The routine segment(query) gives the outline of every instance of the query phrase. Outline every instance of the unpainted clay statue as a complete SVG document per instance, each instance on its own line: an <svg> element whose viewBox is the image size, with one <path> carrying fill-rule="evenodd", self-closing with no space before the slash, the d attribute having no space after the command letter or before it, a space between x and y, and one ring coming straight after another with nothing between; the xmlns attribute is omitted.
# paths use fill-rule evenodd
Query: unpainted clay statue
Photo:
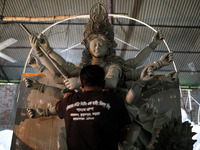
<svg viewBox="0 0 200 150"><path fill-rule="evenodd" d="M155 79L154 76L154 71L168 65L172 64L173 58L172 52L164 55L157 61L152 64L147 65L138 69L135 68L142 65L150 54L162 41L163 37L160 31L154 34L153 41L134 58L127 60L122 59L121 57L116 55L116 51L114 49L117 45L114 39L114 34L112 25L108 22L108 13L101 10L103 5L98 5L99 8L90 13L90 18L88 22L85 26L84 37L82 44L86 47L82 54L82 60L76 67L74 64L67 62L51 48L46 37L42 34L38 36L34 35L30 35L30 42L37 55L45 65L43 65L37 57L33 55L30 56L28 64L47 76L51 80L58 84L64 84L67 89L62 89L45 85L38 82L37 80L25 78L24 80L27 87L33 90L37 90L43 93L54 97L59 100L66 96L72 90L80 88L80 84L79 73L82 67L90 64L94 65L98 65L104 68L106 74L105 79L106 83L105 86L105 90L114 90L123 93L122 96L126 102L127 108L131 117L132 117L133 123L131 130L136 130L127 137L125 144L126 149L128 149L138 142L138 138L140 135L140 139L145 141L141 143L148 145L152 138L148 138L146 143L146 138L142 138L142 132L139 130L147 130L154 137L154 128L152 125L152 118L146 121L148 114L142 116L142 112L150 111L148 113L154 112L153 106L142 105L139 110L135 105L139 99L142 89L148 84L150 89L166 82L174 82L178 77L178 73L174 72L168 73L162 77ZM55 105L51 109L29 109L28 114L30 118L46 117L57 114L55 110ZM42 48L50 57L54 61L54 65L41 49ZM55 66L55 64L64 74L64 76L59 72ZM152 116L153 120L155 120L156 116ZM146 127L143 127L145 123Z"/></svg>
<svg viewBox="0 0 200 150"><path fill-rule="evenodd" d="M88 39L87 37L88 48L83 51L82 62L79 63L79 67L65 61L61 56L54 52L52 48L49 45L47 40L45 36L41 35L38 37L34 35L30 37L30 41L32 46L36 52L36 53L40 58L46 66L46 67L42 65L39 61L36 56L31 56L29 60L29 65L41 72L51 79L52 79L57 83L63 83L63 78L62 78L60 74L46 56L42 52L39 47L42 46L44 50L48 53L57 64L61 70L63 70L68 77L78 77L81 68L86 65L93 64L97 64L101 66L105 69L106 73L106 89L113 89L117 87L118 80L121 76L122 70L125 75L127 80L136 80L140 77L141 69L136 70L134 66L137 66L144 62L145 58L152 50L150 46L146 47L143 51L136 56L136 58L130 59L127 62L120 57L115 54L115 50L111 46L112 44L106 36L99 34L92 34ZM64 82L67 88L72 89L78 88L80 85L79 79L68 78L67 80L64 80ZM161 37L161 34L159 32L153 36L155 40L151 43L159 43L163 40L156 39L157 36ZM154 70L158 69L158 67L163 67L158 65L156 67L154 64ZM164 62L163 65L169 65Z"/></svg>
<svg viewBox="0 0 200 150"><path fill-rule="evenodd" d="M128 80L135 81L139 79L141 73L144 68L134 69L127 65L125 60L115 54L115 50L111 49L109 49L109 45L112 45L106 37L100 34L95 34L97 35L91 35L87 40L89 48L87 53L85 49L83 53L84 58L82 62L78 65L83 66L88 65L83 61L86 60L92 64L97 64L101 66L105 69L106 75L105 77L106 83L105 89L115 89L119 82L119 78L121 81ZM71 78L65 79L63 79L60 74L52 71L56 68L53 65L42 52L43 51L39 50L39 46L45 45L49 42L46 42L46 44L40 44L39 41L35 44L31 44L35 47L37 47L34 45L39 45L36 49L37 49L36 53L41 55L37 55L43 60L44 60L44 63L47 63L48 68L47 68L41 64L41 63L37 57L32 55L29 60L29 65L33 66L32 67L37 69L51 79L52 79L58 83L62 83L63 80L64 80L65 86L70 89L75 89L80 87L80 81L78 77L78 73L79 72L80 72L81 67L78 67L72 64L65 61L65 65L61 65L57 63L59 67L60 68L66 72L70 72L65 74ZM151 68L153 69L148 69L149 73L150 72L154 71L164 66L168 65L172 63L172 55L173 54L170 53L166 54L159 60L150 65L146 66ZM46 46L44 49L48 52L47 50L50 49L53 56L56 56L56 58L60 57L61 61L63 58L53 51L50 47L51 46ZM35 41L36 40L32 40L36 38L36 36L32 36L31 42ZM47 41L43 35L43 41ZM91 56L91 60L87 58ZM70 71L67 70L72 70L72 75ZM77 77L72 77L72 76L76 75ZM85 54L88 53L88 56ZM151 76L151 73L148 74ZM40 51L40 53L37 52ZM64 68L62 67L65 66Z"/></svg>
<svg viewBox="0 0 200 150"><path fill-rule="evenodd" d="M146 84L148 82L152 80L153 80L153 70L157 67L153 67L157 65L148 65L150 66L144 68L142 71L140 76L139 79L134 82L130 88L130 89L126 97L126 100L127 104L132 104L133 100L136 101L137 101L137 97L140 96L141 91L142 89ZM55 87L47 86L43 84L40 84L37 80L29 79L25 79L25 82L26 86L34 90L39 90L39 91L54 97L58 99L62 99L63 96L62 89L57 88ZM43 117L48 117L57 114L55 110L55 107L53 107L49 109L43 109L37 108L36 110L32 109L29 109L28 111L29 117L34 118ZM173 81L174 72L173 71L172 75L166 75L166 78L160 78L160 79L154 82L154 85L159 84L160 84L161 80L162 79L162 81ZM156 62L163 62L159 64L165 64L165 60L166 62L172 58L171 54L166 54L165 56L161 57L162 58L158 61ZM97 51L92 51L91 49L91 53L93 53L93 55L100 56L102 56L105 54L105 48L99 50L103 50L99 52L101 53L94 53ZM116 69L116 71L121 71L119 67L113 63L112 62L110 66L107 66L109 68L111 65L113 68L111 69L113 69L111 73L113 73L114 69ZM92 62L96 62L94 63L100 62L101 59L102 61L101 57L98 59L94 58ZM102 43L98 40L92 43L93 44L100 44ZM35 61L39 62L39 60L34 56L33 55ZM138 137L134 134L131 134L133 137L131 138L135 138ZM110 75L108 71L106 76L106 77L110 77L108 75ZM136 129L136 125L134 125L134 129ZM140 126L137 128L141 128L141 124ZM67 145L61 145L62 147ZM117 77L113 79L118 79ZM130 135L128 136L130 139ZM117 73L114 73L114 74L115 75ZM106 67L105 71L107 69ZM45 70L48 71L48 69ZM111 75L112 77L114 76L112 75ZM132 108L131 109L128 110L132 110ZM135 118L132 119L135 120ZM131 106L127 107L128 108ZM133 106L132 106L131 107L135 107Z"/></svg>

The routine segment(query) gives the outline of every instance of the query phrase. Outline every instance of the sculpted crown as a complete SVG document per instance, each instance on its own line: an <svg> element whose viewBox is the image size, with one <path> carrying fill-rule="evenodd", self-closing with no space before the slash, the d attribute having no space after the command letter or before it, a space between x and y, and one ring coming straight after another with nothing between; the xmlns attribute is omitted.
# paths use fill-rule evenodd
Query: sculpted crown
<svg viewBox="0 0 200 150"><path fill-rule="evenodd" d="M109 39L111 43L113 48L117 46L116 42L114 40L114 34L113 27L110 23L108 17L108 13L107 8L103 3L99 2L95 4L94 4L91 9L90 12L90 18L87 24L84 26L85 28L83 35L84 35L84 39L82 43L83 44L85 45L86 43L87 38L91 36L89 35L96 34L101 34L105 36Z"/></svg>

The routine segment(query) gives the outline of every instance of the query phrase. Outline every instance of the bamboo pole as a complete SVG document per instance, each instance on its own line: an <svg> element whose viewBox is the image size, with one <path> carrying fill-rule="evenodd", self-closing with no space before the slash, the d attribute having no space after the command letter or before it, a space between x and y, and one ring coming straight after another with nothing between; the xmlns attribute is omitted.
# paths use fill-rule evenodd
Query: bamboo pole
<svg viewBox="0 0 200 150"><path fill-rule="evenodd" d="M12 16L13 17L4 16L2 17L2 21L23 21L32 22L47 21L55 21L62 20L73 17L80 16L82 15L64 15L62 16L58 16L42 17L28 17Z"/></svg>
<svg viewBox="0 0 200 150"><path fill-rule="evenodd" d="M57 16L41 17L31 17L15 16L0 16L2 22L3 21L15 21L30 22L38 22L42 21L40 22L49 21L56 21L63 20L74 17L81 16L85 16L88 14L81 14L79 15L67 15ZM122 15L127 16L127 14L115 14L118 15ZM86 18L88 18L87 16Z"/></svg>

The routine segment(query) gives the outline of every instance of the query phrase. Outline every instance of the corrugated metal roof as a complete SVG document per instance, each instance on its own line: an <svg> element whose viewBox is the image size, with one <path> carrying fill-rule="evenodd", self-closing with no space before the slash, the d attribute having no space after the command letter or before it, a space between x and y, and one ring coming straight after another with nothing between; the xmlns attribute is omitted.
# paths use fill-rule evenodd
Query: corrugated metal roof
<svg viewBox="0 0 200 150"><path fill-rule="evenodd" d="M200 5L199 0L173 0L169 1L157 0L112 0L111 12L117 14L126 14L150 25L157 30L161 30L169 47L174 54L174 60L177 68L180 72L180 85L200 85L199 77L200 75L200 62L199 58L200 52ZM91 6L99 0L61 0L57 1L51 0L37 0L33 1L21 0L17 1L9 0L5 0L5 7L3 1L0 1L0 11L2 16L16 16L39 17L85 14L89 14ZM19 23L23 23L31 33L39 33L56 21L30 22L11 22L1 21L0 28L0 43L11 37L19 41L0 52L4 53L17 60L18 62L14 64L0 58L0 65L10 80L15 79L20 79L24 64L31 47L27 33L20 27ZM84 24L89 20L85 19L76 19L74 20L67 21L48 30L45 34L48 38L50 45L61 55L68 61L76 64L81 60L82 50L85 48L81 45L65 52L61 51L81 42L83 39ZM152 30L133 21L127 19L113 18L112 21L114 28L115 37L123 41L115 40L119 44L116 48L117 54L122 56L125 59L134 58L140 50L144 48L152 41L152 37L154 33ZM160 58L163 54L167 52L167 49L164 43L163 43L154 50L145 64L151 63ZM174 69L173 65L163 68L159 73L163 74ZM109 0L101 0L106 5ZM34 71L29 66L26 71ZM130 45L125 44L125 42L129 43Z"/></svg>

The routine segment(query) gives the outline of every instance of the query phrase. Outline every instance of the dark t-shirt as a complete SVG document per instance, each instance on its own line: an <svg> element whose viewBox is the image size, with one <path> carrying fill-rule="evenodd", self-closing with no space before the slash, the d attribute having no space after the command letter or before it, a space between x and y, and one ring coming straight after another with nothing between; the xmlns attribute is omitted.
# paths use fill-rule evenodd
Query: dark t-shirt
<svg viewBox="0 0 200 150"><path fill-rule="evenodd" d="M122 99L114 93L108 92L101 92L92 91L88 92L84 92L74 93L70 95L65 99L57 103L57 110L59 117L65 119L67 138L67 143L69 150L118 150L118 142L120 139L120 135L122 127L128 124L130 124L130 120L129 116Z"/></svg>

